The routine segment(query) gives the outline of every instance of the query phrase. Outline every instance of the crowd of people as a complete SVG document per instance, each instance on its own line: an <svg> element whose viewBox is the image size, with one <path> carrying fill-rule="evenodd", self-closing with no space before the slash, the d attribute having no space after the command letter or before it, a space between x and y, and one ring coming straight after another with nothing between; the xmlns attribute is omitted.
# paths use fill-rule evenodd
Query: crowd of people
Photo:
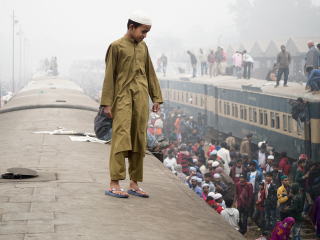
<svg viewBox="0 0 320 240"><path fill-rule="evenodd" d="M222 47L219 46L216 51L212 48L208 54L206 54L201 47L197 56L193 53L189 51L186 52L189 54L193 71L192 77L196 77L197 65L199 62L201 66L201 76L206 75L210 75L211 78L219 75L224 75L233 76L233 72L235 68L237 78L250 79L251 75L251 69L253 68L254 60L245 49L243 52L238 51L232 56L233 60L233 66L227 66L226 61L227 54ZM314 44L311 40L307 43L309 50L305 57L305 64L304 68L307 74L308 79L306 85L306 90L315 94L320 93L319 89L320 79L320 44ZM279 86L280 80L284 74L284 87L288 87L289 67L291 63L291 55L286 49L284 45L281 45L281 50L277 56L276 62L266 75L266 80L271 81L276 81L275 87Z"/></svg>
<svg viewBox="0 0 320 240"><path fill-rule="evenodd" d="M163 149L163 164L175 174L186 186L190 188L236 229L246 237L248 219L256 224L262 235L262 239L287 239L291 232L292 239L301 239L302 221L311 221L314 226L318 225L317 239L320 239L320 162L309 162L305 154L298 156L298 160L291 165L286 152L281 152L281 158L276 160L273 148L268 147L268 142L259 142L257 151L251 151L251 142L254 134L249 133L242 141L240 145L236 144L235 139L230 132L228 137L222 142L212 139L208 147L203 138L206 133L206 114L198 113L197 120L183 113L178 106L177 110L169 109L162 109L157 113L151 113L148 125L148 133L157 141L166 141L167 148ZM293 175L293 182L289 175ZM272 238L276 235L280 238Z"/></svg>

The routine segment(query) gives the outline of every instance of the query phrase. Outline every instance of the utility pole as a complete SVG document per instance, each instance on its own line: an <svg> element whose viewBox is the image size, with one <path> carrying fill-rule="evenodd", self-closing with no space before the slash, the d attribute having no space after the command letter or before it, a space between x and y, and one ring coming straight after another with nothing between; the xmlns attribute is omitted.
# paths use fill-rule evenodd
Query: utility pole
<svg viewBox="0 0 320 240"><path fill-rule="evenodd" d="M22 36L21 27L21 23L20 26L20 35L19 33L20 37L20 75L19 88L20 91L21 87L22 84L20 83L22 83L21 78L21 67L22 69L21 62L21 55L22 51L21 46L21 34Z"/></svg>
<svg viewBox="0 0 320 240"><path fill-rule="evenodd" d="M25 70L26 70L25 59L25 55L26 41L27 40L24 36L24 83L26 83Z"/></svg>
<svg viewBox="0 0 320 240"><path fill-rule="evenodd" d="M18 23L18 20L13 19L15 18L14 13L14 9L13 11L13 17L12 15L13 21L13 41L12 56L13 60L12 65L13 63L12 70L12 85L13 83L12 88L12 93L14 94L15 87L14 76L14 36L15 32L14 31L14 27L15 23Z"/></svg>

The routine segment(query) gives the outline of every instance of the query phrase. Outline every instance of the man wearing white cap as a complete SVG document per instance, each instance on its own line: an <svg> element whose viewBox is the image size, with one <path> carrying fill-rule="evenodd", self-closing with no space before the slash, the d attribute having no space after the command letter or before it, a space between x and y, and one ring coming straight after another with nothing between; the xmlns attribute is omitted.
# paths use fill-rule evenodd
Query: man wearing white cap
<svg viewBox="0 0 320 240"><path fill-rule="evenodd" d="M215 201L221 205L225 210L226 208L225 201L224 200L222 196L223 195L219 193L215 193L213 197Z"/></svg>
<svg viewBox="0 0 320 240"><path fill-rule="evenodd" d="M137 182L143 181L143 161L146 151L146 134L149 111L149 94L154 104L152 108L153 112L158 112L163 101L158 80L155 73L146 44L143 40L147 35L151 28L152 23L150 17L145 13L141 11L135 11L130 15L127 25L127 33L120 39L113 42L109 47L105 58L106 66L105 75L100 105L105 107L105 115L109 118L113 118L113 131L109 165L111 182L109 190L104 193L116 197L128 197L128 193L142 197L149 197L148 193L144 191L139 187ZM119 181L126 179L126 172L125 157L129 158L129 168L130 184L127 192L120 188Z"/></svg>
<svg viewBox="0 0 320 240"><path fill-rule="evenodd" d="M228 193L228 189L226 185L222 182L220 180L220 174L216 173L214 175L214 183L216 190L216 192L223 194L227 194Z"/></svg>
<svg viewBox="0 0 320 240"><path fill-rule="evenodd" d="M191 184L190 182L190 178L187 179L187 182L189 186L196 194L202 198L203 189L202 191L201 187L199 187L197 183L198 183L198 177L196 176L192 176L191 179Z"/></svg>
<svg viewBox="0 0 320 240"><path fill-rule="evenodd" d="M263 174L266 174L268 172L273 172L273 165L274 157L273 155L269 155L267 158L267 164L264 166L263 170Z"/></svg>

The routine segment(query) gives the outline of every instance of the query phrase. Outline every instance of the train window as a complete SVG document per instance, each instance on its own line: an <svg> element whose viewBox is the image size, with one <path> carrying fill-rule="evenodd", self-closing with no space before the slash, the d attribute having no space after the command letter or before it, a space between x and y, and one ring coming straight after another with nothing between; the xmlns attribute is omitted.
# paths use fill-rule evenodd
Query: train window
<svg viewBox="0 0 320 240"><path fill-rule="evenodd" d="M289 133L292 133L293 131L293 120L292 116L288 116L288 127Z"/></svg>
<svg viewBox="0 0 320 240"><path fill-rule="evenodd" d="M236 103L235 106L235 117L238 118L238 107Z"/></svg>
<svg viewBox="0 0 320 240"><path fill-rule="evenodd" d="M244 107L244 120L247 120L247 109L248 108Z"/></svg>
<svg viewBox="0 0 320 240"><path fill-rule="evenodd" d="M195 105L198 105L198 98L196 94L195 99Z"/></svg>
<svg viewBox="0 0 320 240"><path fill-rule="evenodd" d="M230 115L230 105L231 104L227 103L227 115Z"/></svg>
<svg viewBox="0 0 320 240"><path fill-rule="evenodd" d="M267 126L268 124L268 115L267 111L264 111L264 125Z"/></svg>
<svg viewBox="0 0 320 240"><path fill-rule="evenodd" d="M219 101L219 112L221 115L222 111L222 103L223 102Z"/></svg>
<svg viewBox="0 0 320 240"><path fill-rule="evenodd" d="M287 115L283 115L283 130L286 131L287 131L287 123L288 125L287 120Z"/></svg>
<svg viewBox="0 0 320 240"><path fill-rule="evenodd" d="M243 111L244 113L243 107L244 106L240 105L240 118L243 119L243 113L244 115Z"/></svg>
<svg viewBox="0 0 320 240"><path fill-rule="evenodd" d="M302 134L302 130L297 122L297 133L300 137Z"/></svg>
<svg viewBox="0 0 320 240"><path fill-rule="evenodd" d="M189 100L188 97L188 93L186 93L186 100L187 104Z"/></svg>
<svg viewBox="0 0 320 240"><path fill-rule="evenodd" d="M224 113L226 116L227 112L227 108L226 110L227 106L227 104L228 103L224 102Z"/></svg>
<svg viewBox="0 0 320 240"><path fill-rule="evenodd" d="M251 107L249 107L249 121L252 122L253 120L253 112Z"/></svg>
<svg viewBox="0 0 320 240"><path fill-rule="evenodd" d="M181 102L184 102L184 93L182 91L181 98Z"/></svg>
<svg viewBox="0 0 320 240"><path fill-rule="evenodd" d="M270 118L271 128L274 128L275 126L275 119L274 112L270 112Z"/></svg>
<svg viewBox="0 0 320 240"><path fill-rule="evenodd" d="M176 95L174 90L174 101L176 99Z"/></svg>
<svg viewBox="0 0 320 240"><path fill-rule="evenodd" d="M276 113L275 117L276 115L276 129L280 129L280 118L278 113Z"/></svg>
<svg viewBox="0 0 320 240"><path fill-rule="evenodd" d="M259 121L260 125L263 125L263 111L261 110L259 110Z"/></svg>
<svg viewBox="0 0 320 240"><path fill-rule="evenodd" d="M255 108L253 108L253 119L254 123L257 123L257 112Z"/></svg>
<svg viewBox="0 0 320 240"><path fill-rule="evenodd" d="M233 103L232 105L232 115L234 118L235 114L235 107Z"/></svg>
<svg viewBox="0 0 320 240"><path fill-rule="evenodd" d="M165 98L167 98L168 93L169 92L165 91Z"/></svg>
<svg viewBox="0 0 320 240"><path fill-rule="evenodd" d="M177 93L178 101L180 101L180 95L178 91Z"/></svg>
<svg viewBox="0 0 320 240"><path fill-rule="evenodd" d="M189 101L191 105L193 101L193 99L192 94L190 94L190 98Z"/></svg>
<svg viewBox="0 0 320 240"><path fill-rule="evenodd" d="M203 97L201 95L201 102L200 103L202 108L203 106Z"/></svg>

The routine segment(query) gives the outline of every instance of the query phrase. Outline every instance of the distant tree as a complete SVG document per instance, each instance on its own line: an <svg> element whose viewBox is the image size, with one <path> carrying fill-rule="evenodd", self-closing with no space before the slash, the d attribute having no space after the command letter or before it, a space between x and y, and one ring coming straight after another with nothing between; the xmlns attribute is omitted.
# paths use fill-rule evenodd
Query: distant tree
<svg viewBox="0 0 320 240"><path fill-rule="evenodd" d="M239 33L240 39L245 40L272 39L286 38L294 36L315 36L320 35L320 30L319 26L320 20L320 7L313 4L311 0L253 0L255 1L247 0L236 0L235 4L229 4L229 9L233 16L234 24Z"/></svg>

